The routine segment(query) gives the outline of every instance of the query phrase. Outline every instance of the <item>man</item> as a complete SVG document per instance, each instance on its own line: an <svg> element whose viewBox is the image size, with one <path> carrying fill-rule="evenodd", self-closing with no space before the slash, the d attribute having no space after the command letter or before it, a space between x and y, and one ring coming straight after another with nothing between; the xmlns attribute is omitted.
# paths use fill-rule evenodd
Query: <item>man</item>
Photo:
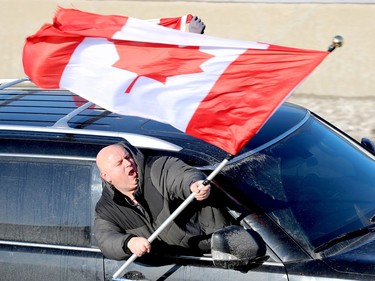
<svg viewBox="0 0 375 281"><path fill-rule="evenodd" d="M96 206L95 235L102 253L108 258L119 260L123 259L132 254L140 256L151 251L151 245L147 239L191 193L195 192L196 201L192 202L181 214L162 231L152 245L153 250L163 249L163 252L170 251L177 251L181 253L203 253L210 250L210 234L216 230L227 226L228 222L220 209L220 204L216 198L210 199L210 185L203 186L199 191L198 187L205 178L203 173L176 158L164 156L159 157L151 156L144 156L138 149L125 142L104 147L97 155L97 163L103 182L103 190L102 195Z"/></svg>

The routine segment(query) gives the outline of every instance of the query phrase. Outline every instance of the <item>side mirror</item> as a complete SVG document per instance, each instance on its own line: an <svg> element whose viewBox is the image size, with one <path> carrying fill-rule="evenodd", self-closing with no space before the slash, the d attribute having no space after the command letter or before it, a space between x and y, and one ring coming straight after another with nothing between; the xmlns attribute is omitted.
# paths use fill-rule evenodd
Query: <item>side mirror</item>
<svg viewBox="0 0 375 281"><path fill-rule="evenodd" d="M370 152L375 155L375 147L374 143L369 139L367 138L363 138L362 137L361 144L364 148Z"/></svg>
<svg viewBox="0 0 375 281"><path fill-rule="evenodd" d="M266 251L266 246L259 234L252 230L247 230L239 226L229 226L213 233L211 240L211 252L214 265L220 267L228 269L232 269L236 267L244 267L249 265L249 263L258 259L265 257Z"/></svg>

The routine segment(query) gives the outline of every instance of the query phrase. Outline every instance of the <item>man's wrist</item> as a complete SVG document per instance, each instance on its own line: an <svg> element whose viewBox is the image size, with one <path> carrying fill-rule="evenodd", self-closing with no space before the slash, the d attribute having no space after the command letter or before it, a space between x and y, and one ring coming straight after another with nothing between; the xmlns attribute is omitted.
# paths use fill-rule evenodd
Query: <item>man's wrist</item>
<svg viewBox="0 0 375 281"><path fill-rule="evenodd" d="M127 238L124 240L123 245L122 247L125 253L129 255L133 254L132 253L128 247L128 245L127 247L129 241L134 237L136 237L135 235L131 234L129 234Z"/></svg>

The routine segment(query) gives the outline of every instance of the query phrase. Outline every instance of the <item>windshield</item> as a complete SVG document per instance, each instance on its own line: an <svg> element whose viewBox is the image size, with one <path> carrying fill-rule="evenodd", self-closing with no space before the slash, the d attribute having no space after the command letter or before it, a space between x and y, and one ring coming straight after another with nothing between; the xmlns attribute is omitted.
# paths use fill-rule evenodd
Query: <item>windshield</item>
<svg viewBox="0 0 375 281"><path fill-rule="evenodd" d="M314 117L311 117L305 124L291 135L275 144L238 162L226 171L240 176L236 178L243 194L250 201L266 212L287 232L296 240L312 251L320 245L340 235L369 225L375 213L375 162L374 157Z"/></svg>

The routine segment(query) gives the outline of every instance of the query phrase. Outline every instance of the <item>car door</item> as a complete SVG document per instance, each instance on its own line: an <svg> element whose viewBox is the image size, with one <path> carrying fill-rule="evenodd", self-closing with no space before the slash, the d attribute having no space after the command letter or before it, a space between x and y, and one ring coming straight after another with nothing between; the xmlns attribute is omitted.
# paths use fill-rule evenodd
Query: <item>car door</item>
<svg viewBox="0 0 375 281"><path fill-rule="evenodd" d="M118 280L158 280L179 281L183 280L196 281L203 281L234 280L238 281L245 280L255 280L260 281L264 280L283 281L288 280L284 266L270 251L266 252L268 256L267 260L257 265L251 266L246 270L242 270L226 269L214 266L212 258L209 256L198 257L190 256L166 257L161 257L149 258L145 261L141 259L136 260L125 269ZM116 261L105 259L105 280L111 280L114 273L118 271L125 261Z"/></svg>
<svg viewBox="0 0 375 281"><path fill-rule="evenodd" d="M93 237L91 229L93 218L93 209L92 202L97 200L100 187L100 182L95 171L94 159L79 159L70 157L0 153L0 269L1 275L0 279L9 281L16 280L65 280L103 280L103 257L99 250L93 246Z"/></svg>

